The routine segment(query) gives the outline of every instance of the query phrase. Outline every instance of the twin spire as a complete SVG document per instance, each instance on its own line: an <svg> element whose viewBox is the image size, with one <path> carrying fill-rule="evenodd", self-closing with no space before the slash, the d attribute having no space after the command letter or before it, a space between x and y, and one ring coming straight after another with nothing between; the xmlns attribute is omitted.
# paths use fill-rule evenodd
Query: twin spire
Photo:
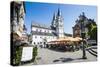
<svg viewBox="0 0 100 67"><path fill-rule="evenodd" d="M54 13L52 23L52 27L56 27L56 23L57 25L56 21L58 17L61 17L61 12L59 8L58 9L57 14L56 12Z"/></svg>
<svg viewBox="0 0 100 67"><path fill-rule="evenodd" d="M59 16L61 16L61 12L59 8L58 7L58 11L56 16L56 11L53 16L53 20L54 20Z"/></svg>
<svg viewBox="0 0 100 67"><path fill-rule="evenodd" d="M56 14L55 12L53 18L54 20L56 17L56 16L60 16L61 16L61 12L59 8L58 9L57 15Z"/></svg>

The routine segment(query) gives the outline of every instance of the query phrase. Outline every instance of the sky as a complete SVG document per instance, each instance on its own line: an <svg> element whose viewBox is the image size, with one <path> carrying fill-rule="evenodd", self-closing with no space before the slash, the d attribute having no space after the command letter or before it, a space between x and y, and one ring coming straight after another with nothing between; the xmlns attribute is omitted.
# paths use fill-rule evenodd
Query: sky
<svg viewBox="0 0 100 67"><path fill-rule="evenodd" d="M83 11L88 19L89 18L94 19L97 23L97 7L95 6L81 5L64 4L60 4L48 3L31 2L25 2L25 8L26 12L25 17L25 23L28 33L30 33L31 29L31 25L32 21L34 21L41 24L46 24L44 25L50 26L51 23L53 18L53 14L56 13L57 13L59 7L60 11L61 9L62 17L64 18L64 22L63 20L64 24L64 32L72 34L73 32L72 28L75 24L76 19L78 19L79 15L82 14Z"/></svg>

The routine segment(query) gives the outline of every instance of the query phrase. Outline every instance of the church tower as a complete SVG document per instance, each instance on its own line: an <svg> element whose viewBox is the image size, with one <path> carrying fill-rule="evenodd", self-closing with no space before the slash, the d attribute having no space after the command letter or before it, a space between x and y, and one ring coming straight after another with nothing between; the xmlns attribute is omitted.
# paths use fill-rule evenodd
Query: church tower
<svg viewBox="0 0 100 67"><path fill-rule="evenodd" d="M63 26L64 22L63 24L63 18L60 10L59 8L56 16L56 32L58 36L58 38L64 37L64 24Z"/></svg>
<svg viewBox="0 0 100 67"><path fill-rule="evenodd" d="M53 19L51 24L51 28L54 30L56 30L56 14L54 12Z"/></svg>

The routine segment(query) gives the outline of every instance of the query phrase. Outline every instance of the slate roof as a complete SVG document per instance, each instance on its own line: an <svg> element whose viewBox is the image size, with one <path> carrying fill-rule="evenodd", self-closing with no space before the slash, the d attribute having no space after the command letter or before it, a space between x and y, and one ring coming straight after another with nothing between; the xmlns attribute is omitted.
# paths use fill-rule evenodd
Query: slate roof
<svg viewBox="0 0 100 67"><path fill-rule="evenodd" d="M51 27L47 25L38 23L36 22L32 22L31 28L32 27L36 27L40 28L47 29L51 30Z"/></svg>
<svg viewBox="0 0 100 67"><path fill-rule="evenodd" d="M32 35L40 35L51 36L58 36L54 33L48 33L42 32L32 31Z"/></svg>

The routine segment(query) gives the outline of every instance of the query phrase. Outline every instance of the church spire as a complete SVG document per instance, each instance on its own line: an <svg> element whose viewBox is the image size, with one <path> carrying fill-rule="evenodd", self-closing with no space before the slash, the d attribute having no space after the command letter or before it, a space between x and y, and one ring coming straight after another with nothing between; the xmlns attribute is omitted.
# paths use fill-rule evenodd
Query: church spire
<svg viewBox="0 0 100 67"><path fill-rule="evenodd" d="M53 19L54 20L56 20L56 14L54 12Z"/></svg>
<svg viewBox="0 0 100 67"><path fill-rule="evenodd" d="M58 7L58 11L57 16L61 16L61 12L59 8Z"/></svg>
<svg viewBox="0 0 100 67"><path fill-rule="evenodd" d="M52 23L52 27L55 28L56 26L56 14L54 12Z"/></svg>

